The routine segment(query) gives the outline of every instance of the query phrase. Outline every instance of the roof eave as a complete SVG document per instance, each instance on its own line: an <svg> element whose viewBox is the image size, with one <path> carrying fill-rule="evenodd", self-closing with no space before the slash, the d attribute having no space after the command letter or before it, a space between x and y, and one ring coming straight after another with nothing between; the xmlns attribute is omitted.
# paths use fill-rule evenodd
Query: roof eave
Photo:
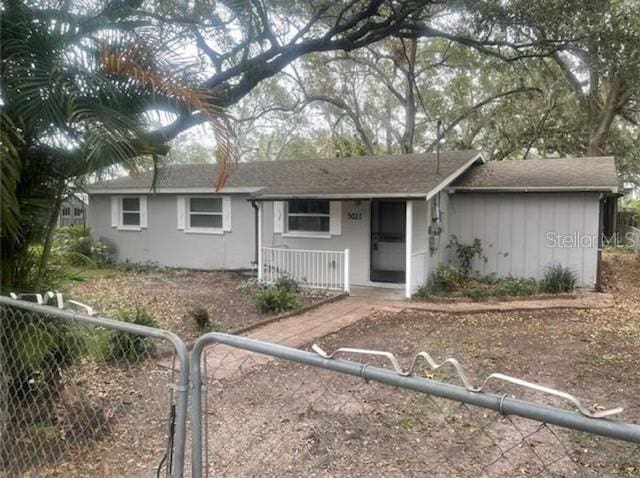
<svg viewBox="0 0 640 478"><path fill-rule="evenodd" d="M147 188L130 188L125 187L121 188L88 188L87 192L91 195L135 194L253 194L264 188L258 187L225 187L218 189L214 187L179 187L165 188L159 187L155 189Z"/></svg>
<svg viewBox="0 0 640 478"><path fill-rule="evenodd" d="M601 186L564 186L552 187L548 186L536 187L526 187L524 186L510 187L490 186L486 187L453 186L448 188L448 191L452 193L463 192L547 192L606 192L614 194L619 194L619 187Z"/></svg>
<svg viewBox="0 0 640 478"><path fill-rule="evenodd" d="M254 195L249 199L253 201L283 201L295 199L315 199L338 200L358 200L381 199L427 199L427 193L401 193L355 193L311 194L284 194L262 195Z"/></svg>

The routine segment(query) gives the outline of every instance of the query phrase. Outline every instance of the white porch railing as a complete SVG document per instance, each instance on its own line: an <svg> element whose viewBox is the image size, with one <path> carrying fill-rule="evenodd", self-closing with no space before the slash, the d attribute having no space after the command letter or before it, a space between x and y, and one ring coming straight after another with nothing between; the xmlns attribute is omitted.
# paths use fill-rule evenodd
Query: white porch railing
<svg viewBox="0 0 640 478"><path fill-rule="evenodd" d="M264 283L271 284L283 277L293 279L303 287L349 291L349 248L342 251L325 251L262 247L259 263L259 280Z"/></svg>
<svg viewBox="0 0 640 478"><path fill-rule="evenodd" d="M428 251L424 250L424 251L415 252L411 254L411 293L414 293L419 288L424 285L428 278L427 269Z"/></svg>

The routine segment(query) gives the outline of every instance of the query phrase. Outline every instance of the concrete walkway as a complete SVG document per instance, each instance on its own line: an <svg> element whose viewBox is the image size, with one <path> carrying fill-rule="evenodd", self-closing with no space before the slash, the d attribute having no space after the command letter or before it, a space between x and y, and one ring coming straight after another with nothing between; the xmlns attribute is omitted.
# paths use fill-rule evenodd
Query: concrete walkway
<svg viewBox="0 0 640 478"><path fill-rule="evenodd" d="M399 312L409 309L423 310L438 313L469 313L519 311L566 308L584 309L589 308L604 308L613 306L611 294L597 294L593 293L572 297L519 300L499 302L467 302L445 303L414 302L367 296L351 296L319 307L297 315L263 325L246 333L248 337L297 348L351 325L377 311ZM273 358L222 345L212 345L206 350L204 356L203 371L206 376L213 379L233 378L256 366L269 362Z"/></svg>

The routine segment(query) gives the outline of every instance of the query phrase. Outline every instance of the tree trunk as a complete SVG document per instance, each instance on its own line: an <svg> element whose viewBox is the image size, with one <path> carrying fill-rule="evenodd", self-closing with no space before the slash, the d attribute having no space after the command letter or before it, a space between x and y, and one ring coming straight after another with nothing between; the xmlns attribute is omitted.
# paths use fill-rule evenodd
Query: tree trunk
<svg viewBox="0 0 640 478"><path fill-rule="evenodd" d="M590 110L589 112L590 132L589 141L586 152L587 156L602 156L607 154L609 136L612 124L618 114L630 97L621 78L616 78L609 83L607 90L604 105L600 105L597 97L589 99Z"/></svg>
<svg viewBox="0 0 640 478"><path fill-rule="evenodd" d="M48 265L53 241L54 231L56 227L59 213L64 198L65 184L65 180L60 179L56 188L56 195L50 217L46 228L45 239L36 278L34 286L34 291L38 291L41 287L45 272Z"/></svg>
<svg viewBox="0 0 640 478"><path fill-rule="evenodd" d="M405 107L405 126L401 146L403 154L412 153L414 148L415 128L416 115L415 92L416 83L415 80L415 68L417 48L417 39L412 39L407 42L409 46L404 49L407 63L406 77L405 96L406 100Z"/></svg>

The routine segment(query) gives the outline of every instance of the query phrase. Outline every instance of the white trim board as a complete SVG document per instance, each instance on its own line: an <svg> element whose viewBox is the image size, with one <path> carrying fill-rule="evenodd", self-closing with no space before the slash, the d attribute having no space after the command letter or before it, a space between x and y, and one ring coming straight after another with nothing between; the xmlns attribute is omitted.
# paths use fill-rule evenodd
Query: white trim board
<svg viewBox="0 0 640 478"><path fill-rule="evenodd" d="M520 186L514 187L459 187L452 186L448 188L449 193L480 192L563 192L605 192L618 193L620 188L601 186L565 186L549 187L545 186L539 187L524 187Z"/></svg>
<svg viewBox="0 0 640 478"><path fill-rule="evenodd" d="M482 153L478 153L468 161L461 167L448 176L440 183L427 194L426 198L427 202L461 175L470 167L479 160L483 163L485 163Z"/></svg>
<svg viewBox="0 0 640 478"><path fill-rule="evenodd" d="M89 188L87 193L98 195L116 195L129 194L133 195L138 194L216 194L220 195L231 194L251 194L260 191L264 187L225 187L217 190L213 187L196 187L192 188L186 187L181 188L157 188L153 190L149 188L124 188L102 189L95 189Z"/></svg>

